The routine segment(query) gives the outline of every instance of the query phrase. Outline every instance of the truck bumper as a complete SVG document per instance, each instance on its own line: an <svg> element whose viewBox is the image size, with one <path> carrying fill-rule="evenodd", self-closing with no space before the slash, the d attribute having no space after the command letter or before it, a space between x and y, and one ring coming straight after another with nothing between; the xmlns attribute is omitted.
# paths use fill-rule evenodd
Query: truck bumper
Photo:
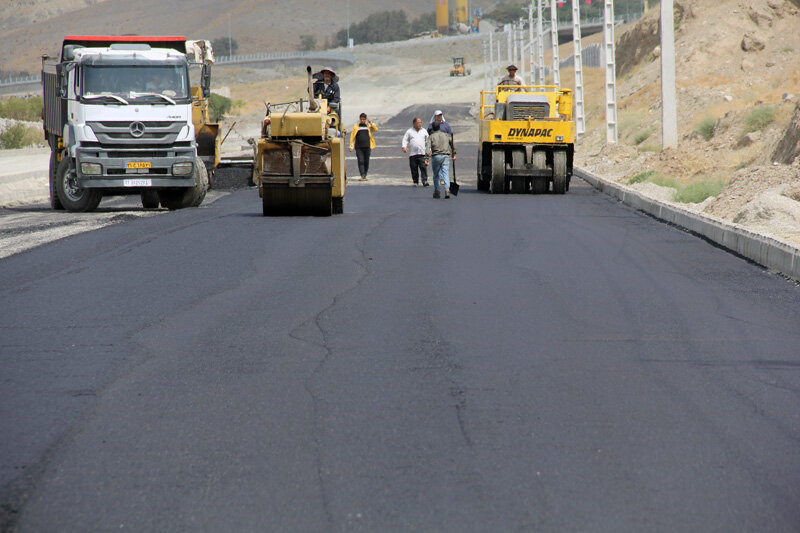
<svg viewBox="0 0 800 533"><path fill-rule="evenodd" d="M75 152L78 186L82 188L152 188L195 187L196 153L194 147L177 149L173 148L165 148L158 151L166 153L163 157L152 157L151 154L136 156L134 150L123 150L128 153L125 157L119 157L114 153L124 151L93 148L78 148ZM192 173L185 175L173 175L172 170L174 163L191 163ZM81 167L83 163L92 163L101 165L101 173L94 175L83 174ZM127 165L132 162L151 164L149 169L128 169Z"/></svg>

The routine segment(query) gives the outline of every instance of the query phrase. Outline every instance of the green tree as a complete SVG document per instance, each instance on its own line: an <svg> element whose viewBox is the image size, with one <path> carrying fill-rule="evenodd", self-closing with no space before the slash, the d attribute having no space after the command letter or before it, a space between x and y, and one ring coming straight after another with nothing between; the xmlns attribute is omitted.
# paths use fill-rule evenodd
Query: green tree
<svg viewBox="0 0 800 533"><path fill-rule="evenodd" d="M215 93L211 93L208 104L209 106L209 114L212 122L219 122L228 111L230 111L233 106L233 102L231 99Z"/></svg>
<svg viewBox="0 0 800 533"><path fill-rule="evenodd" d="M306 51L308 50L312 50L316 49L316 38L314 35L304 34L300 36L300 50Z"/></svg>
<svg viewBox="0 0 800 533"><path fill-rule="evenodd" d="M216 55L221 56L228 56L235 55L239 47L238 42L234 39L230 39L230 49L229 46L229 39L226 37L223 37L212 40L212 47Z"/></svg>
<svg viewBox="0 0 800 533"><path fill-rule="evenodd" d="M421 15L412 22L410 26L410 31L412 35L415 35L423 32L436 30L436 15L434 11Z"/></svg>

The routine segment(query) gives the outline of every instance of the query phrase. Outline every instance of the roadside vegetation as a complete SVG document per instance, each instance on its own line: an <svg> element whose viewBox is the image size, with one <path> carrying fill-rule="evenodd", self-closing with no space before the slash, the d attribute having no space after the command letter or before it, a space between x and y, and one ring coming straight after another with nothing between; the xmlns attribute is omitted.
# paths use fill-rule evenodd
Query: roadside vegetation
<svg viewBox="0 0 800 533"><path fill-rule="evenodd" d="M713 117L706 116L695 126L694 131L701 137L708 142L713 136L716 123Z"/></svg>
<svg viewBox="0 0 800 533"><path fill-rule="evenodd" d="M37 97L23 98L15 97L4 99L0 99L0 118L5 118L30 122L36 122L41 120L43 105L43 97Z"/></svg>
<svg viewBox="0 0 800 533"><path fill-rule="evenodd" d="M9 123L0 134L0 149L19 149L44 143L43 138L42 128L23 123Z"/></svg>
<svg viewBox="0 0 800 533"><path fill-rule="evenodd" d="M744 132L747 133L758 131L762 131L774 121L776 111L774 106L768 105L759 105L749 112L746 116L744 122Z"/></svg>
<svg viewBox="0 0 800 533"><path fill-rule="evenodd" d="M220 122L226 114L228 114L243 106L244 102L226 97L212 92L209 98L208 104L209 108L209 117L212 122Z"/></svg>
<svg viewBox="0 0 800 533"><path fill-rule="evenodd" d="M682 203L699 203L710 197L718 195L726 185L723 179L714 176L697 178L689 183L683 184L676 179L665 175L654 170L649 170L637 174L630 178L627 183L630 185L638 183L652 183L659 186L675 189L675 194L674 201Z"/></svg>

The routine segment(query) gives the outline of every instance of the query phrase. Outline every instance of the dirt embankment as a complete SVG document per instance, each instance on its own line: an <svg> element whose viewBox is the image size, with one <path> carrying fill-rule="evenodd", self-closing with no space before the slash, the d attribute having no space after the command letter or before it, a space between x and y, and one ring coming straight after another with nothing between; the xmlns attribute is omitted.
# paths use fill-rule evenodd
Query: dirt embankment
<svg viewBox="0 0 800 533"><path fill-rule="evenodd" d="M775 236L800 246L800 205L797 192L800 188L800 112L797 104L800 93L800 10L787 0L720 1L702 0L690 3L680 0L675 6L679 147L661 151L660 39L658 10L651 10L641 20L618 32L617 63L618 145L606 145L604 107L587 104L588 133L578 142L578 165L664 199L681 203L686 207Z"/></svg>

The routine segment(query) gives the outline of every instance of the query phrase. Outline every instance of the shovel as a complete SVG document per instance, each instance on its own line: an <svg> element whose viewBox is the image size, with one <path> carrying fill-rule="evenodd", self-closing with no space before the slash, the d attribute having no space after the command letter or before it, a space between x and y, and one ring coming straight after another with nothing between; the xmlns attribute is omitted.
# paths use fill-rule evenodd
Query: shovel
<svg viewBox="0 0 800 533"><path fill-rule="evenodd" d="M449 186L449 190L452 195L457 196L459 191L460 186L456 180L455 161L451 160L453 172L453 176Z"/></svg>

